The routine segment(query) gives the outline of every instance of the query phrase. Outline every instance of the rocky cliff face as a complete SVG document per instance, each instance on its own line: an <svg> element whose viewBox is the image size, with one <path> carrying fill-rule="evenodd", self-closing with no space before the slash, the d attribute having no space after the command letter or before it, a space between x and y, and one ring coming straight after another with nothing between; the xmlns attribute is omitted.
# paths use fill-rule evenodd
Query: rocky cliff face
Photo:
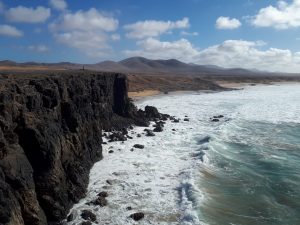
<svg viewBox="0 0 300 225"><path fill-rule="evenodd" d="M120 74L99 73L93 74L86 72L76 72L76 74L45 75L25 76L21 75L15 76L0 76L0 224L16 225L20 224L33 225L55 224L63 218L72 204L84 196L89 177L89 171L94 162L102 159L102 129L108 129L113 127L120 128L125 127L134 122L140 123L142 121L135 118L138 113L127 97L127 82L126 77Z"/></svg>

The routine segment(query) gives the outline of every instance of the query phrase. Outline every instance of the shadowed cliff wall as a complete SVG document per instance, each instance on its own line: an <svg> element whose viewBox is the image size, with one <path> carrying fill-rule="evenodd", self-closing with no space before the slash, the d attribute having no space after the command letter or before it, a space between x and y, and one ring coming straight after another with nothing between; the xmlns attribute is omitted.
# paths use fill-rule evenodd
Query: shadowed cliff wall
<svg viewBox="0 0 300 225"><path fill-rule="evenodd" d="M70 73L55 75L28 76L24 75L0 77L0 224L19 225L17 224L36 225L53 224L63 218L72 204L84 196L88 182L90 168L94 163L102 158L102 129L116 127L122 128L131 124L136 110L127 97L127 80L125 76L120 74L104 73L93 74L86 72L78 72Z"/></svg>

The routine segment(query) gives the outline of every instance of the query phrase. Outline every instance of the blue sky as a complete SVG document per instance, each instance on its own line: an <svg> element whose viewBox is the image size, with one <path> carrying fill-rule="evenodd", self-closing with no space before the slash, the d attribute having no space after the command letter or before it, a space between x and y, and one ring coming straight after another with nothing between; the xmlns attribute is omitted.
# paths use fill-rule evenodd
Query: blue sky
<svg viewBox="0 0 300 225"><path fill-rule="evenodd" d="M84 63L93 63L105 60L119 60L133 56L142 56L154 59L164 59L175 58L188 63L213 64L225 67L241 67L273 71L300 72L300 0L288 0L284 1L266 0L147 0L140 1L134 0L86 0L82 1L60 0L40 1L0 0L0 60L51 62L66 61Z"/></svg>

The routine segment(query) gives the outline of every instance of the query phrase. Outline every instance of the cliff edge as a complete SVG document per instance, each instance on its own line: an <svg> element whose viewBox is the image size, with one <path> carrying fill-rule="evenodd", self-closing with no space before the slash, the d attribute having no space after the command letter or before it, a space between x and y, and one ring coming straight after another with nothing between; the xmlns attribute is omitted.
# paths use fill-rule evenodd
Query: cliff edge
<svg viewBox="0 0 300 225"><path fill-rule="evenodd" d="M57 224L61 219L65 218L66 214L72 205L84 196L89 178L89 171L94 163L102 158L102 129L123 128L135 123L140 125L147 122L142 119L145 113L136 109L127 96L127 77L121 74L111 73L95 73L82 71L78 72L54 74L30 75L0 75L0 224L15 225L34 225Z"/></svg>

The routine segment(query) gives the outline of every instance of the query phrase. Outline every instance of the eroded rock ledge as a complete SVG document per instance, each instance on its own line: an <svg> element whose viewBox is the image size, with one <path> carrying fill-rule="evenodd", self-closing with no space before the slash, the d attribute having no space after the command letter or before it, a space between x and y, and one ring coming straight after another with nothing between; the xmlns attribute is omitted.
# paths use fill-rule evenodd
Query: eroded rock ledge
<svg viewBox="0 0 300 225"><path fill-rule="evenodd" d="M127 79L123 74L78 72L67 73L34 75L0 76L0 224L17 225L39 225L54 224L63 219L71 206L84 196L88 182L90 169L94 163L102 158L102 129L121 129L132 124L147 125L147 117L152 117L144 112L136 109L127 97Z"/></svg>

